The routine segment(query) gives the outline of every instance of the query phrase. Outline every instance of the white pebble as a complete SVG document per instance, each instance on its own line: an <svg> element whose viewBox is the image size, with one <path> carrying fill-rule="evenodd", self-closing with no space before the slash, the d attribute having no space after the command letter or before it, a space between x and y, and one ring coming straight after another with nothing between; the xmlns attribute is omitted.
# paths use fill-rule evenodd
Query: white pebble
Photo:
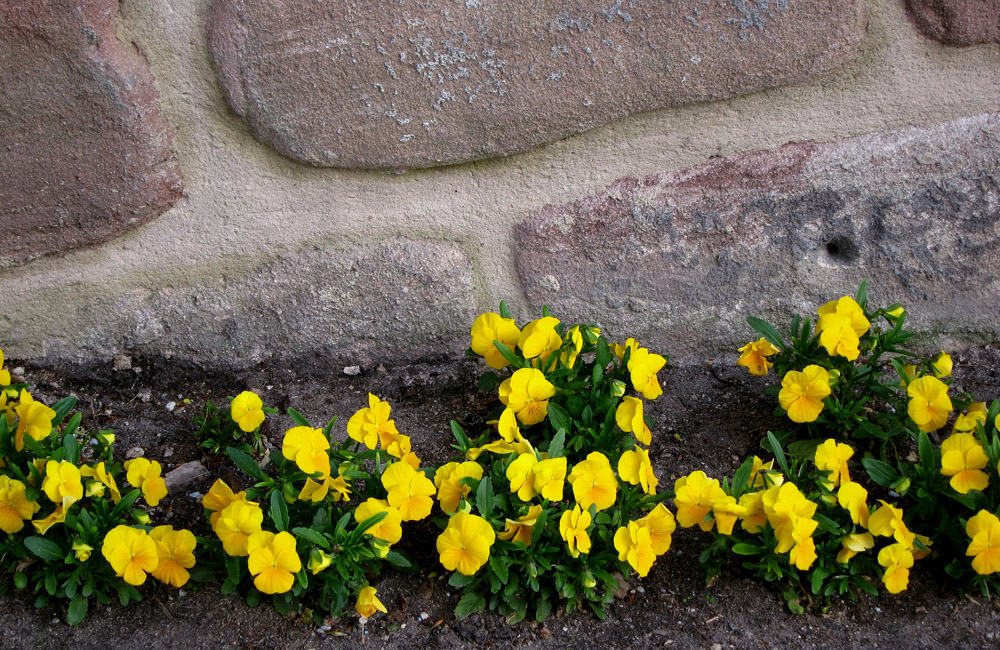
<svg viewBox="0 0 1000 650"><path fill-rule="evenodd" d="M168 402L167 402L165 407L168 412L172 412L174 410L176 406L176 402L172 401Z"/></svg>
<svg viewBox="0 0 1000 650"><path fill-rule="evenodd" d="M357 376L361 374L361 370L359 366L356 365L352 366L348 366L344 367L343 372L345 375L352 376Z"/></svg>

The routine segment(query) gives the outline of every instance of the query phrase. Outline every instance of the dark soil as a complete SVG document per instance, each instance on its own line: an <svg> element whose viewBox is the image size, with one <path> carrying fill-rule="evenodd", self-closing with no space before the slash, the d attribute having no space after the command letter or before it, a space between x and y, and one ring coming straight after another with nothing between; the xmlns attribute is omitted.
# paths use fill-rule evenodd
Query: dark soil
<svg viewBox="0 0 1000 650"><path fill-rule="evenodd" d="M373 583L390 612L360 626L357 616L309 621L310 615L284 618L267 605L249 609L237 596L222 596L214 585L179 591L149 584L139 605L100 608L74 629L62 623L65 612L55 607L34 609L30 597L20 593L0 599L4 614L0 632L0 649L27 648L124 649L135 648L305 648L338 647L400 648L493 646L600 648L674 647L679 648L985 648L1000 640L1000 601L960 597L930 560L916 563L906 592L812 605L804 615L791 615L778 591L733 567L708 587L696 560L706 536L697 529L677 530L671 550L657 561L647 579L632 578L628 595L613 604L605 621L583 612L557 613L543 624L525 622L509 626L498 614L480 613L458 622L451 613L457 601L434 557L434 529L416 522L403 532L412 552L425 561L421 574L403 575L388 571ZM481 366L470 360L395 368L374 368L352 377L311 363L294 370L265 367L241 375L213 373L135 358L132 369L26 368L23 377L47 403L71 393L78 397L86 428L114 428L121 458L135 446L169 470L187 461L201 460L191 420L209 398L218 403L246 388L260 392L267 404L294 407L316 424L340 414L339 432L342 436L347 417L365 405L369 390L389 401L399 430L412 436L414 449L428 465L451 457L449 421L455 418L475 432L482 424L492 397L474 390ZM670 368L662 376L665 394L649 409L655 421L652 455L661 485L670 486L675 478L698 468L717 478L733 472L747 455L759 452L760 437L772 426L774 402L761 391L769 380L752 377L733 365L709 364L699 367ZM235 484L239 476L224 464L170 494L153 513L155 522L189 526L202 521L200 498L218 475ZM955 356L956 387L988 401L1000 395L1000 351L986 347ZM269 437L276 446L291 420L280 415L271 419Z"/></svg>

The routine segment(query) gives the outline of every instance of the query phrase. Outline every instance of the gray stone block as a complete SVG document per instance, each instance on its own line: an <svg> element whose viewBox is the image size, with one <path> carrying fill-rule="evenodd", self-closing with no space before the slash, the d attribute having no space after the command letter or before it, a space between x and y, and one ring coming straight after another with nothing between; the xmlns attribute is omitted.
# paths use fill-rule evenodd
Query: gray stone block
<svg viewBox="0 0 1000 650"><path fill-rule="evenodd" d="M458 248L448 243L394 240L369 249L315 249L277 259L238 277L183 288L137 289L86 304L78 321L93 329L55 334L47 347L49 357L76 359L108 358L123 350L225 368L245 368L265 360L288 363L304 360L337 368L390 360L395 363L460 354L475 316L470 262Z"/></svg>
<svg viewBox="0 0 1000 650"><path fill-rule="evenodd" d="M636 112L740 95L815 78L840 67L856 55L865 30L863 0L734 0L725 2L620 0L519 2L495 0L456 2L402 0L390 3L241 0L214 0L209 19L209 42L219 78L233 111L244 117L255 136L287 156L313 165L366 168L409 168L451 164L521 152Z"/></svg>
<svg viewBox="0 0 1000 650"><path fill-rule="evenodd" d="M831 144L791 143L774 151L744 153L678 171L641 178L623 178L601 193L565 205L548 207L516 227L518 273L530 304L537 309L546 303L559 318L595 320L620 340L633 335L645 344L689 362L737 346L754 336L744 317L757 314L783 326L792 312L811 315L826 301L853 293L861 279L869 278L873 300L885 306L897 300L910 310L915 328L978 341L1000 339L996 308L1000 301L998 236L1000 225L1000 113L962 119L929 128L878 133Z"/></svg>
<svg viewBox="0 0 1000 650"><path fill-rule="evenodd" d="M118 0L81 0L77 3L52 0L22 0L0 3L0 175L0 268L42 255L102 243L161 214L181 197L182 177L172 149L172 131L156 107L157 95L147 63L135 48L119 42L114 31Z"/></svg>

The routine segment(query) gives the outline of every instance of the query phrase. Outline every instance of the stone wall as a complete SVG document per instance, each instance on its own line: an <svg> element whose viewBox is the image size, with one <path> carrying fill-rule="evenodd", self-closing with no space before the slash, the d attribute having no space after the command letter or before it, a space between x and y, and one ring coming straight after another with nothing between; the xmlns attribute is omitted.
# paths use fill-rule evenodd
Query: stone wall
<svg viewBox="0 0 1000 650"><path fill-rule="evenodd" d="M461 354L474 316L506 300L523 322L548 304L558 317L597 321L616 338L633 336L684 363L727 357L750 335L745 314L779 319L793 311L807 312L870 278L874 300L907 304L928 346L956 346L1000 340L997 237L1000 229L1000 6L993 0L659 0L556 1L442 0L381 3L242 0L31 0L0 7L0 345L11 359L102 362L122 353L145 353L227 368L315 359L323 363L366 366Z"/></svg>

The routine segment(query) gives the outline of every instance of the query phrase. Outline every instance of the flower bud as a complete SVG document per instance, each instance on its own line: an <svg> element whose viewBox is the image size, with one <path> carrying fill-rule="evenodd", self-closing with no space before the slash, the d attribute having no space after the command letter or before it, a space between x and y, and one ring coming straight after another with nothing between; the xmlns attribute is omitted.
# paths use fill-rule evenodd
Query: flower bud
<svg viewBox="0 0 1000 650"><path fill-rule="evenodd" d="M619 380L613 380L609 383L611 383L612 391L612 395L617 398L621 398L625 393L626 387L625 383Z"/></svg>
<svg viewBox="0 0 1000 650"><path fill-rule="evenodd" d="M72 543L71 549L75 554L77 560L81 562L86 562L91 555L93 548L79 540L77 540Z"/></svg>
<svg viewBox="0 0 1000 650"><path fill-rule="evenodd" d="M147 513L143 511L133 511L133 517L135 521L141 525L150 525L151 519Z"/></svg>
<svg viewBox="0 0 1000 650"><path fill-rule="evenodd" d="M910 487L910 479L904 477L897 481L892 485L890 489L895 492L901 496L904 496L908 491Z"/></svg>
<svg viewBox="0 0 1000 650"><path fill-rule="evenodd" d="M886 317L893 323L906 313L902 306L898 306L890 311L885 312Z"/></svg>
<svg viewBox="0 0 1000 650"><path fill-rule="evenodd" d="M282 494L286 503L291 504L295 503L298 496L298 492L295 488L291 483L285 483L282 487Z"/></svg>
<svg viewBox="0 0 1000 650"><path fill-rule="evenodd" d="M457 510L466 514L471 514L472 510L471 504L465 499L463 497Z"/></svg>
<svg viewBox="0 0 1000 650"><path fill-rule="evenodd" d="M386 558L391 548L391 544L390 544L384 540L378 539L377 538L373 540L373 545L378 557L382 559Z"/></svg>
<svg viewBox="0 0 1000 650"><path fill-rule="evenodd" d="M582 583L585 588L590 589L596 586L597 582L595 578L589 569L585 569L582 578Z"/></svg>
<svg viewBox="0 0 1000 650"><path fill-rule="evenodd" d="M322 571L330 566L333 558L321 550L314 548L310 553L308 564L308 568L312 573L314 575Z"/></svg>

